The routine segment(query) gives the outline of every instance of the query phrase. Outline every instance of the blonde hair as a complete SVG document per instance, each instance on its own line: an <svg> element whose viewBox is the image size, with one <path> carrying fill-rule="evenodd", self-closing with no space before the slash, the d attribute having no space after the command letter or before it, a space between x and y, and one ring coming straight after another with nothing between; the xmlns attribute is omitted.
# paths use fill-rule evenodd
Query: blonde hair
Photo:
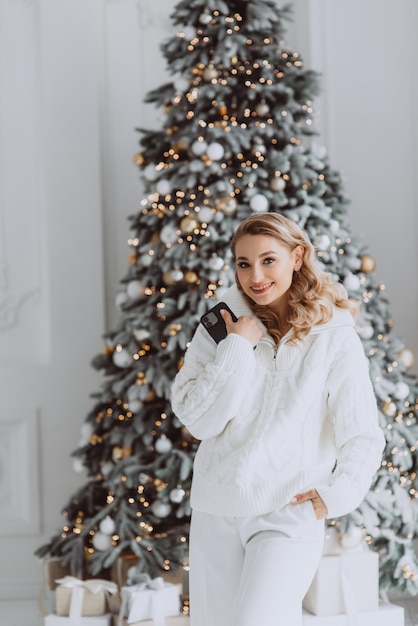
<svg viewBox="0 0 418 626"><path fill-rule="evenodd" d="M302 246L304 250L301 269L294 272L292 283L289 289L288 309L286 321L293 329L293 334L288 343L295 344L306 336L314 325L324 324L332 318L334 306L348 310L354 315L357 311L357 307L354 302L349 300L345 288L340 284L333 282L329 274L321 270L315 256L315 249L307 235L296 223L280 214L270 212L251 215L240 224L231 241L231 247L234 258L237 243L243 235L264 235L273 237L292 252L297 246ZM258 305L243 292L236 273L236 282L239 289L246 299L253 313L262 321L277 344L282 336L279 317L267 306Z"/></svg>

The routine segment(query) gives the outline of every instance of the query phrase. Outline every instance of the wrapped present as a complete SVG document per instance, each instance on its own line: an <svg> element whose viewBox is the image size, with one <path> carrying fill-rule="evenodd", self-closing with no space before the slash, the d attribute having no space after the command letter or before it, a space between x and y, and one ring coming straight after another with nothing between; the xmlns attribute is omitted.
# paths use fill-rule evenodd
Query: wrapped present
<svg viewBox="0 0 418 626"><path fill-rule="evenodd" d="M58 586L56 589L56 614L59 616L70 616L72 626L79 626L81 623L81 617L92 616L99 616L106 613L108 596L117 594L118 589L116 584L107 580L99 579L93 579L84 581L74 577L68 576L57 580Z"/></svg>
<svg viewBox="0 0 418 626"><path fill-rule="evenodd" d="M74 622L72 618L68 616L59 616L55 614L49 614L44 619L44 626L73 626L77 623L80 626L112 626L112 616L109 614L98 616L88 616L79 618L79 622Z"/></svg>
<svg viewBox="0 0 418 626"><path fill-rule="evenodd" d="M166 626L190 626L190 620L188 616L181 615L174 617L168 617L166 620ZM122 626L154 626L153 620L149 620L137 622L129 624L126 618L123 618L122 622ZM113 626L118 626L118 616L114 615L113 618Z"/></svg>
<svg viewBox="0 0 418 626"><path fill-rule="evenodd" d="M302 622L303 626L404 626L404 609L399 606L391 604L383 604L377 610L358 613L354 618L347 615L317 616L304 612ZM143 622L140 626L144 626Z"/></svg>
<svg viewBox="0 0 418 626"><path fill-rule="evenodd" d="M178 616L180 612L180 587L164 581L162 577L151 579L148 575L142 574L142 581L132 586L126 586L121 589L121 605L118 624L121 626L123 622L123 618L127 616L127 621L129 625L138 622L152 619L154 626L166 626L165 617L171 617Z"/></svg>
<svg viewBox="0 0 418 626"><path fill-rule="evenodd" d="M59 557L50 557L43 560L43 565L44 579L46 584L46 588L50 590L55 590L57 583L57 579L60 579L71 574L70 567L62 565L62 559Z"/></svg>
<svg viewBox="0 0 418 626"><path fill-rule="evenodd" d="M139 560L138 556L132 553L124 553L119 555L116 560L112 564L110 570L110 577L111 581L115 582L120 588L128 584L128 574L130 570L136 566Z"/></svg>
<svg viewBox="0 0 418 626"><path fill-rule="evenodd" d="M379 558L377 553L366 548L359 551L347 551L340 554L329 554L322 557L317 571L310 587L303 601L303 607L315 615L322 616L331 615L335 616L340 614L355 615L360 612L371 611L377 611L379 603Z"/></svg>

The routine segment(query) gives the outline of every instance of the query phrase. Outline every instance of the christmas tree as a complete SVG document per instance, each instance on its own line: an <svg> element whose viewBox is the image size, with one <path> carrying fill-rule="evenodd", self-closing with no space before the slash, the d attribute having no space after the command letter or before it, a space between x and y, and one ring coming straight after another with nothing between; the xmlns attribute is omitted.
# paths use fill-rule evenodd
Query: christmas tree
<svg viewBox="0 0 418 626"><path fill-rule="evenodd" d="M62 556L76 575L86 566L93 576L110 566L120 554L133 553L139 557L138 568L152 574L186 565L192 461L198 445L173 414L170 405L170 389L188 343L202 315L235 279L229 242L239 222L253 212L274 211L283 213L304 228L313 242L323 268L344 284L351 298L361 303L357 324L367 355L387 445L382 464L369 495L353 514L329 522L349 544L360 532L381 557L381 587L413 592L418 591L418 564L413 548L417 514L417 382L407 371L413 362L412 354L394 334L384 287L375 277L375 264L365 245L352 234L347 210L349 205L339 173L331 169L325 149L318 146L313 128L313 100L318 90L318 76L305 68L299 54L290 50L284 40L284 23L291 11L268 0L185 0L178 3L172 18L177 31L162 47L172 80L147 95L147 101L163 108L166 117L161 130L141 129L141 151L134 157L144 179L145 193L139 212L131 217L129 267L116 300L121 312L114 328L106 335L104 351L92 361L106 379L82 428L82 440L74 455L90 478L66 504L64 528L36 553Z"/></svg>

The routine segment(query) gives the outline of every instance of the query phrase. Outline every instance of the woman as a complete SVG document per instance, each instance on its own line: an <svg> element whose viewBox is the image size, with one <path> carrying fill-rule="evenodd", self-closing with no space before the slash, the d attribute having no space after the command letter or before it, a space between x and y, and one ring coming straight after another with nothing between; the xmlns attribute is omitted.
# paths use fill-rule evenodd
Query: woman
<svg viewBox="0 0 418 626"><path fill-rule="evenodd" d="M191 496L192 514L190 537L191 626L300 626L302 622L302 601L317 568L322 550L325 518L336 518L358 507L380 463L384 440L377 421L377 410L366 359L350 312L353 308L342 285L334 284L315 262L314 249L305 233L293 222L277 213L253 214L239 226L231 242L236 270L236 284L226 292L223 299L239 319L235 323L227 310L222 313L228 336L217 345L201 324L195 334L173 386L172 403L175 414L196 438L202 440L195 459Z"/></svg>

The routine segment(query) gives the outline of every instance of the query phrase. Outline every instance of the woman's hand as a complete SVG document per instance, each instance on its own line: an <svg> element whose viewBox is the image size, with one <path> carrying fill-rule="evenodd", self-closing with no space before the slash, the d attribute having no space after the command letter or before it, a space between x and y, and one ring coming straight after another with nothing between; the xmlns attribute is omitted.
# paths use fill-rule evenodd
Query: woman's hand
<svg viewBox="0 0 418 626"><path fill-rule="evenodd" d="M291 500L295 504L300 504L306 501L311 500L315 515L318 520L322 519L326 517L328 513L328 509L324 502L315 489L312 489L308 491L297 495Z"/></svg>
<svg viewBox="0 0 418 626"><path fill-rule="evenodd" d="M236 322L233 321L230 313L226 310L222 308L221 314L225 322L228 334L233 333L237 334L247 339L254 346L256 346L264 334L254 318L245 316L240 316Z"/></svg>

